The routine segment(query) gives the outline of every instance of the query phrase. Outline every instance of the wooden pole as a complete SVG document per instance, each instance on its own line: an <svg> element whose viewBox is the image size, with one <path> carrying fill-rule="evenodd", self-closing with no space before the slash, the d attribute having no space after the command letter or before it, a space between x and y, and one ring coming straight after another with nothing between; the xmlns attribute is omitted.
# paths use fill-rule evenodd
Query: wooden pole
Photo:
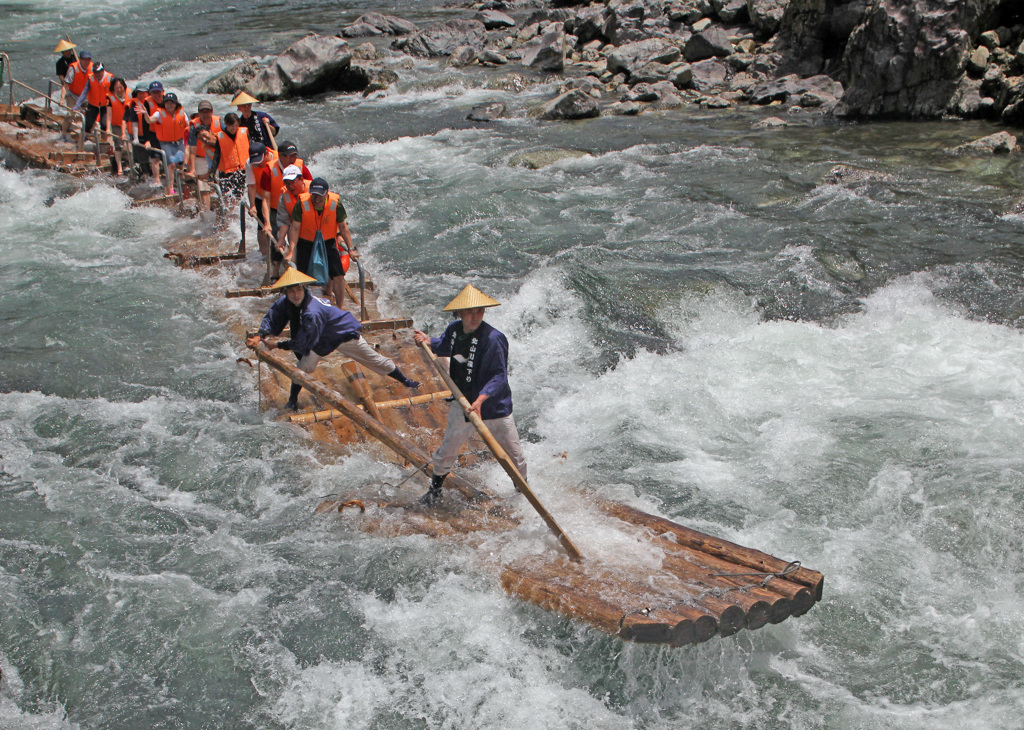
<svg viewBox="0 0 1024 730"><path fill-rule="evenodd" d="M429 466L431 459L425 451L367 414L357 405L339 393L273 354L260 344L255 350L257 357L318 396L322 400L341 412L358 426L410 463L418 467ZM454 477L453 486L468 499L490 498L487 493L475 488L466 480L450 474L449 480Z"/></svg>
<svg viewBox="0 0 1024 730"><path fill-rule="evenodd" d="M440 364L430 347L429 342L422 342L421 346L429 360L457 400L465 413L502 467L510 477L517 488L522 493L548 526L554 533L573 560L582 561L582 555L530 488L503 448L497 441L478 414L471 410L471 405L448 374Z"/></svg>
<svg viewBox="0 0 1024 730"><path fill-rule="evenodd" d="M385 401L376 401L375 406L379 409L388 409L423 404L432 402L450 397L450 392L446 390L432 393ZM326 409L310 413L296 414L289 416L289 422L299 424L306 424L323 422L346 416L342 412L332 409Z"/></svg>
<svg viewBox="0 0 1024 730"><path fill-rule="evenodd" d="M367 412L378 421L382 421L381 415L373 398L373 393L367 382L364 374L358 364L353 361L346 361L342 366L346 373L348 381L359 398Z"/></svg>

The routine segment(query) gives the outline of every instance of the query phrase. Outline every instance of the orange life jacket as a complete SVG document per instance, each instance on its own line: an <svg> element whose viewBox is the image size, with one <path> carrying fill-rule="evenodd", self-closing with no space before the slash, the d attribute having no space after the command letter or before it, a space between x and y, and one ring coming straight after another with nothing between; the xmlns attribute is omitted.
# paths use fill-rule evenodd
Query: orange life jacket
<svg viewBox="0 0 1024 730"><path fill-rule="evenodd" d="M185 133L188 128L188 121L183 109L179 106L172 117L165 109L160 110L160 116L151 126L156 135L157 139L161 142L179 142L183 141Z"/></svg>
<svg viewBox="0 0 1024 730"><path fill-rule="evenodd" d="M340 202L340 196L336 193L328 192L323 211L319 213L312 207L311 196L308 192L301 195L299 199L302 209L302 219L300 226L299 239L312 242L315 238L317 231L321 232L326 244L335 239L335 245L341 254L343 272L347 273L350 263L350 256L346 247L342 252L342 247L337 244L339 229L339 222L337 218L337 209Z"/></svg>
<svg viewBox="0 0 1024 730"><path fill-rule="evenodd" d="M122 126L124 122L124 112L131 102L130 98L118 99L115 94L110 93L108 98L111 109L111 126Z"/></svg>
<svg viewBox="0 0 1024 730"><path fill-rule="evenodd" d="M264 171L268 168L272 169L276 166L278 159L278 153L271 148L267 148L264 158L264 162L259 165L253 167L253 174L256 181L255 185L257 197L263 197L261 193L263 192L259 185ZM271 204L272 211L277 207L276 202Z"/></svg>
<svg viewBox="0 0 1024 730"><path fill-rule="evenodd" d="M284 201L285 207L289 216L291 216L295 205L302 195L307 195L311 182L312 181L303 179L303 192L298 196L293 196L286 187L283 188L280 195L280 199Z"/></svg>
<svg viewBox="0 0 1024 730"><path fill-rule="evenodd" d="M89 105L102 108L107 105L107 101L109 94L110 85L113 78L112 74L104 70L101 78L93 74L88 86L87 101Z"/></svg>
<svg viewBox="0 0 1024 730"><path fill-rule="evenodd" d="M222 130L218 135L218 142L220 149L220 157L218 170L227 174L233 173L244 168L249 156L249 141L247 129L239 125L234 141Z"/></svg>
<svg viewBox="0 0 1024 730"><path fill-rule="evenodd" d="M83 70L80 65L80 61L75 61L68 67L74 70L73 77L69 87L71 92L77 96L81 94L85 87L88 79L92 77L92 66L91 62L88 70Z"/></svg>
<svg viewBox="0 0 1024 730"><path fill-rule="evenodd" d="M221 125L221 119L218 115L213 115L210 130L213 135L219 136L222 130ZM206 158L206 146L197 138L195 158ZM191 127L197 130L202 123L198 115L192 119Z"/></svg>
<svg viewBox="0 0 1024 730"><path fill-rule="evenodd" d="M276 164L271 167L270 172L271 177L269 195L269 203L272 209L276 209L278 205L280 197L284 191L283 169L280 164ZM293 164L297 166L301 169L304 165L303 159L297 159Z"/></svg>

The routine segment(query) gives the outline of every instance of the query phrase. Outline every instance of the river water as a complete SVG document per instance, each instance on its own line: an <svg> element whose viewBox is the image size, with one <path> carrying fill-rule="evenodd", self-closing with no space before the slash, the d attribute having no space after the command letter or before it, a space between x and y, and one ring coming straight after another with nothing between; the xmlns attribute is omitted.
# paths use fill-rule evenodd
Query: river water
<svg viewBox="0 0 1024 730"><path fill-rule="evenodd" d="M213 275L182 271L162 260L163 244L193 229L162 210L136 209L105 180L73 181L46 172L0 172L0 648L0 728L1017 728L1024 709L1023 573L1024 403L1021 272L1024 217L1010 214L1024 178L1017 158L973 160L948 156L947 148L996 130L981 123L841 125L808 118L782 130L752 127L767 111L682 111L571 124L537 123L524 112L553 92L549 81L516 93L481 90L435 63L417 62L391 94L266 105L347 204L354 234L390 308L435 331L445 324L439 309L468 281L502 301L487 317L510 337L516 410L534 486L585 551L611 560L624 546L589 525L588 497L607 495L826 573L824 600L802 618L681 649L629 645L506 596L480 556L554 549L537 520L474 549L419 538L384 538L311 514L322 494L398 480L400 472L363 451L337 453L258 412L252 371L235 360L245 349L224 323L254 324L264 303L223 299L220 292L259 271L258 259ZM202 52L276 52L307 28L330 32L371 5L261 2L243 7L125 0L94 3L7 3L0 23L17 76L45 84L56 37L67 30L113 70L136 79L160 78L193 106L202 83L227 64L190 61ZM537 171L510 165L517 153L554 147L589 151ZM492 99L508 103L510 119L480 128L463 121L469 107ZM840 163L874 172L864 181L828 185L825 177ZM399 13L419 21L453 12L423 4ZM493 466L480 474L498 492L511 491Z"/></svg>

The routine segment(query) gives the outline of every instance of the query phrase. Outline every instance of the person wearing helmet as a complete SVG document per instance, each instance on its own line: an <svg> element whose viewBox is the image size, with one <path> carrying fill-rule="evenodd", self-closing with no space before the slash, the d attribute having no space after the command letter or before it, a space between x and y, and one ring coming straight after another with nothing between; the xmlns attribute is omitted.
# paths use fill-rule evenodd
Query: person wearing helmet
<svg viewBox="0 0 1024 730"><path fill-rule="evenodd" d="M411 389L419 388L420 383L405 376L393 361L379 353L361 337L362 324L350 313L332 306L325 300L312 295L308 290L308 284L316 283L314 279L290 267L270 289L283 291L284 295L273 304L263 320L257 333L246 338L246 345L253 349L263 342L268 349L291 350L298 360L298 368L307 373L313 373L319 360L336 350L345 356L363 365L372 371L390 377ZM301 385L293 382L286 408L297 410ZM265 340L281 333L285 325L289 326L290 339L276 342Z"/></svg>
<svg viewBox="0 0 1024 730"><path fill-rule="evenodd" d="M527 474L527 465L521 449L517 430L512 415L512 400L508 377L508 342L506 336L484 321L485 308L500 306L499 302L468 284L444 309L456 317L441 336L433 338L419 330L414 330L414 339L419 344L428 343L437 357L450 357L449 370L451 378L511 459L525 480ZM460 449L474 432L474 426L465 416L460 405L454 401L450 405L443 442L432 455L433 476L429 490L419 501L426 506L433 506L441 497L442 484L455 463Z"/></svg>

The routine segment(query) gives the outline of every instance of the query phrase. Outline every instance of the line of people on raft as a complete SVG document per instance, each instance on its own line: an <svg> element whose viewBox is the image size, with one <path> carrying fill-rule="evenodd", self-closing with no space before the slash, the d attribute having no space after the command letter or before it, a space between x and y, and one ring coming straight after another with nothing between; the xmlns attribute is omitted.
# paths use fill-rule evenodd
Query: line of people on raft
<svg viewBox="0 0 1024 730"><path fill-rule="evenodd" d="M257 221L259 250L271 259L274 278L278 277L285 261L307 274L317 232L324 238L328 272L327 292L339 307L344 303L344 276L352 260L360 257L351 237L345 207L324 178L314 178L291 140L276 141L280 127L268 113L252 110L257 100L243 90L230 102L239 112L216 116L211 101L199 100L195 114L187 115L173 92L165 91L162 82L139 83L128 96L126 80L111 73L92 59L91 53L66 40L58 44L57 76L62 80L62 101L76 111L84 107L84 134L90 134L97 123L111 147L112 169L117 175L124 172L119 151L127 143L137 141L135 161L160 184L162 158L166 160L165 193L174 194L175 172L180 166L186 176L196 176L201 211L210 209L210 180L219 186L225 211L242 199L248 199L248 215Z"/></svg>

